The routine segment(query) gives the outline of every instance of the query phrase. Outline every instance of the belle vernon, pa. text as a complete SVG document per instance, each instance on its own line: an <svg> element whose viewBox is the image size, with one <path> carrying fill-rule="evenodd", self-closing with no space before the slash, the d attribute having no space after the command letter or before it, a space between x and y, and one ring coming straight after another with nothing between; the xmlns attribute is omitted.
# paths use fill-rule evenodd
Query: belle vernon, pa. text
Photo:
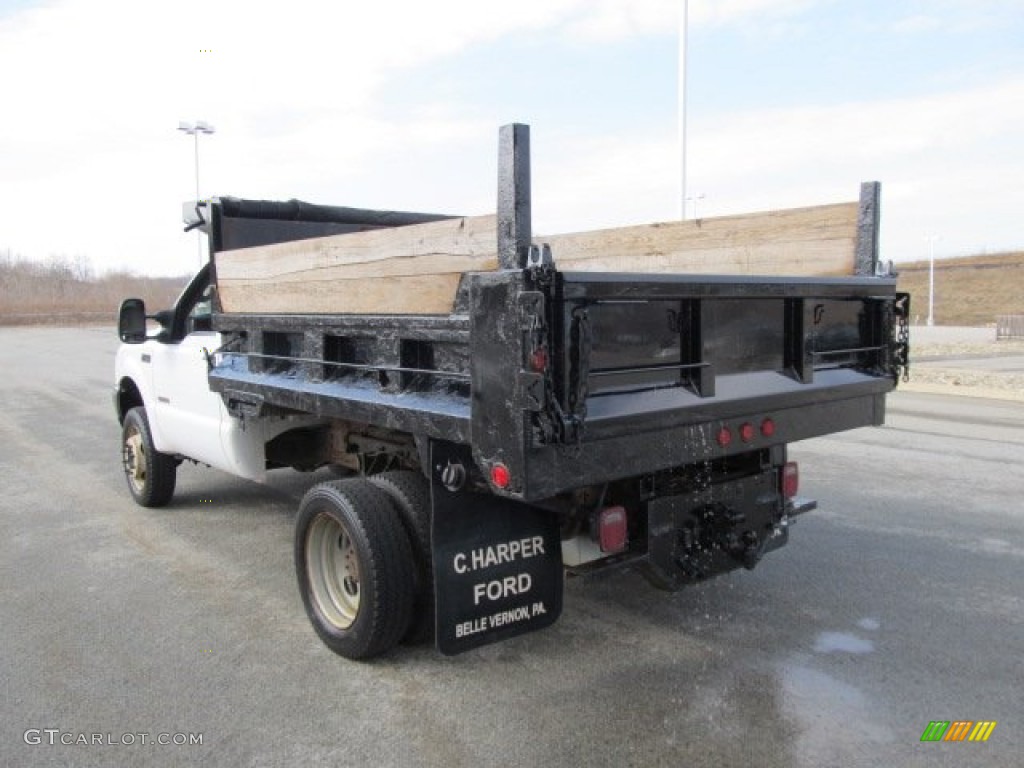
<svg viewBox="0 0 1024 768"><path fill-rule="evenodd" d="M455 554L453 561L453 571L461 575L546 554L543 537L536 536L507 542ZM502 611L456 625L456 638L464 637L511 624L546 613L544 602L536 602L531 605L525 605L509 610ZM473 604L479 606L482 601L492 602L515 596L525 596L532 588L532 579L529 573L525 572L473 584Z"/></svg>

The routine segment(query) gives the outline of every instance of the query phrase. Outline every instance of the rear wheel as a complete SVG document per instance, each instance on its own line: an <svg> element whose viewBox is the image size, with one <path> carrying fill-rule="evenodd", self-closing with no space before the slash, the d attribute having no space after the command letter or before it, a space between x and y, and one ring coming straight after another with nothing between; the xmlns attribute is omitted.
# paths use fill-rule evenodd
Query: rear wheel
<svg viewBox="0 0 1024 768"><path fill-rule="evenodd" d="M370 482L386 492L399 511L412 545L416 571L416 585L412 623L404 640L412 645L433 641L435 629L435 614L432 561L430 488L426 479L418 472L403 470L380 473L369 478Z"/></svg>
<svg viewBox="0 0 1024 768"><path fill-rule="evenodd" d="M412 549L399 514L388 496L362 477L316 485L303 498L296 521L295 542L295 562L300 591L307 614L321 640L334 652L351 659L368 658L386 652L401 640L410 625L415 587Z"/></svg>
<svg viewBox="0 0 1024 768"><path fill-rule="evenodd" d="M158 452L154 447L145 408L136 407L129 410L124 419L122 434L122 465L129 488L136 502L145 507L163 507L171 500L175 488L177 464L173 456Z"/></svg>

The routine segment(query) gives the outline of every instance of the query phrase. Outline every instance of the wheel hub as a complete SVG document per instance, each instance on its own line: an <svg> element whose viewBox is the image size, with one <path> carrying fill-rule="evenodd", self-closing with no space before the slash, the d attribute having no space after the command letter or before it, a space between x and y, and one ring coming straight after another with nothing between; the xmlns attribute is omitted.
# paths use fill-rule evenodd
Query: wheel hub
<svg viewBox="0 0 1024 768"><path fill-rule="evenodd" d="M137 430L131 432L125 439L123 455L124 470L129 481L135 490L141 493L144 489L146 481L145 458L145 449L142 437Z"/></svg>
<svg viewBox="0 0 1024 768"><path fill-rule="evenodd" d="M359 610L361 593L360 586L360 561L352 539L345 527L333 517L321 513L310 527L306 542L308 575L310 582L311 595L324 618L338 629L347 629L355 620Z"/></svg>

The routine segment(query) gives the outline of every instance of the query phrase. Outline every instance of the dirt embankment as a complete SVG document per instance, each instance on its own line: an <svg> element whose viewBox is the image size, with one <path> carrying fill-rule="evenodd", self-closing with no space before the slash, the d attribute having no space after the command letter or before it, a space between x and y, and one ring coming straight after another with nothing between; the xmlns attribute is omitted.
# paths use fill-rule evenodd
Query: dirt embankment
<svg viewBox="0 0 1024 768"><path fill-rule="evenodd" d="M935 267L934 319L937 326L987 326L995 324L997 315L1024 314L1024 251L998 254L936 260ZM912 314L915 324L925 324L928 314L929 292L929 261L895 264L899 273L898 288L911 294Z"/></svg>

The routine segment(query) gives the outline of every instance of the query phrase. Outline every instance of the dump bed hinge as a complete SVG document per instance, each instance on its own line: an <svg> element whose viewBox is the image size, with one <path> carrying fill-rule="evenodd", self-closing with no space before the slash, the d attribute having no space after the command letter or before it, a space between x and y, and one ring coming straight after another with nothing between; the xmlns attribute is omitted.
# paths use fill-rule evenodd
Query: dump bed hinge
<svg viewBox="0 0 1024 768"><path fill-rule="evenodd" d="M265 415L266 407L263 395L237 390L225 390L221 394L229 415L244 421L247 418L257 419Z"/></svg>

